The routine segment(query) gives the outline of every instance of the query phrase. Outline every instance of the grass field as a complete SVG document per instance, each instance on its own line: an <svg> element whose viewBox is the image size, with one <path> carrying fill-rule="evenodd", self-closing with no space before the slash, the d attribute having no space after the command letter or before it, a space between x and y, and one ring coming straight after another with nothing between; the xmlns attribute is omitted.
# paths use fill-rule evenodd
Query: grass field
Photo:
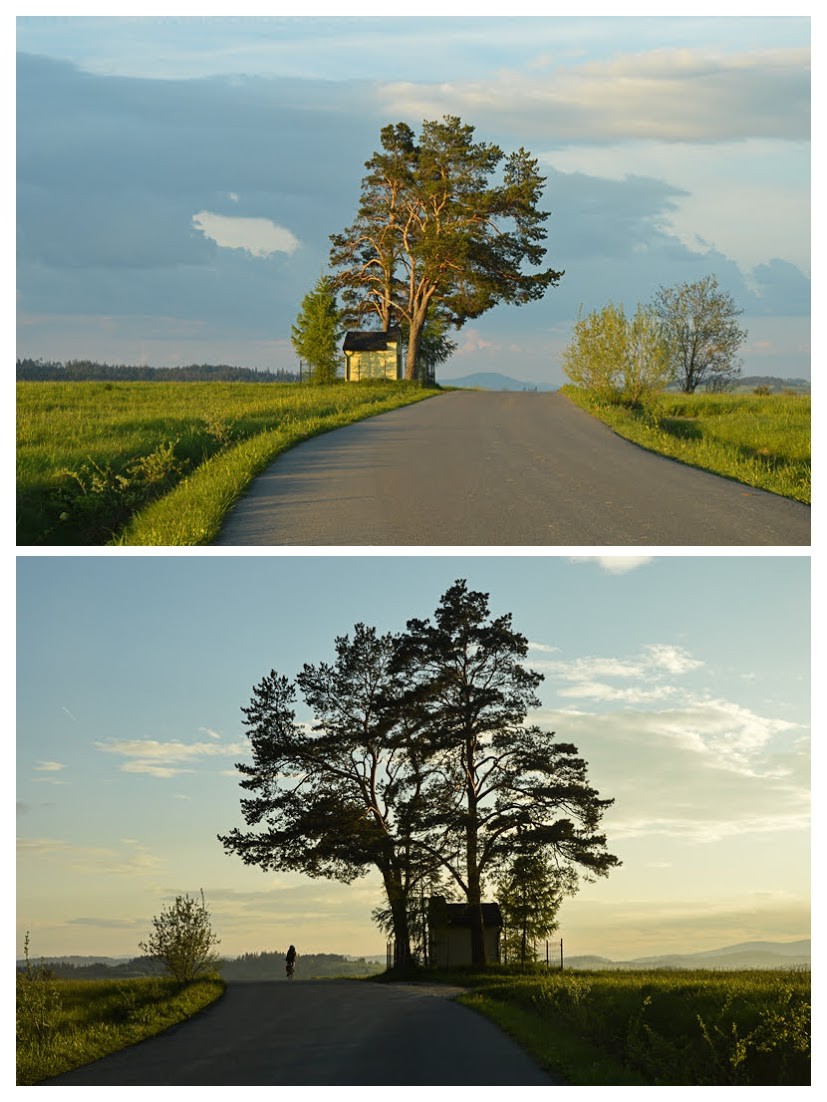
<svg viewBox="0 0 827 1102"><path fill-rule="evenodd" d="M566 386L561 389L576 404L602 421L620 435L649 450L740 482L809 504L811 499L811 471L810 396L801 394L681 394L663 393L651 398L640 409L604 402L582 388Z"/></svg>
<svg viewBox="0 0 827 1102"><path fill-rule="evenodd" d="M43 969L37 968L29 972L17 972L17 1085L32 1085L93 1061L154 1035L191 1016L220 997L224 990L224 983L216 977L204 977L182 987L171 979L151 978L120 980L63 980L50 978Z"/></svg>
<svg viewBox="0 0 827 1102"><path fill-rule="evenodd" d="M810 1081L810 973L802 971L693 971L671 970L570 972L553 970L522 976L489 974L471 981L472 990L459 1000L492 1018L554 1073L572 1085L807 1085Z"/></svg>
<svg viewBox="0 0 827 1102"><path fill-rule="evenodd" d="M208 544L216 537L226 513L251 482L278 454L306 438L439 393L413 384L380 382L322 387L294 384L118 382L17 383L17 545L183 545Z"/></svg>

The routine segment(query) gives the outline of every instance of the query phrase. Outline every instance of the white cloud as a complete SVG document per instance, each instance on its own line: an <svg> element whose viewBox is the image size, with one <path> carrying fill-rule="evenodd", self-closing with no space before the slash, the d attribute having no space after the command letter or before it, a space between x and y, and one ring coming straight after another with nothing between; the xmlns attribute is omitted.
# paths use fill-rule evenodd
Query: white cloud
<svg viewBox="0 0 827 1102"><path fill-rule="evenodd" d="M265 218L252 218L220 215L203 209L192 216L192 224L208 238L214 241L222 248L239 249L249 252L253 256L265 257L277 252L281 252L291 255L300 247L300 242L291 231Z"/></svg>
<svg viewBox="0 0 827 1102"><path fill-rule="evenodd" d="M474 117L486 113L502 122L519 120L521 131L539 133L555 143L647 139L668 142L716 142L760 137L807 140L809 133L809 48L796 48L713 55L707 51L687 49L659 49L644 53L626 54L567 68L560 66L548 73L501 71L483 81L430 83L392 82L380 87L379 96L388 112L436 119L447 113Z"/></svg>
<svg viewBox="0 0 827 1102"><path fill-rule="evenodd" d="M579 682L574 685L558 689L558 695L565 698L572 697L602 701L621 702L628 704L638 704L653 703L664 700L675 694L677 690L670 686L664 686L646 689L635 687L620 688L611 686L598 682Z"/></svg>
<svg viewBox="0 0 827 1102"><path fill-rule="evenodd" d="M651 668L662 669L671 674L682 674L701 667L704 665L703 661L695 658L683 648L667 644L651 644L643 648Z"/></svg>
<svg viewBox="0 0 827 1102"><path fill-rule="evenodd" d="M111 740L95 743L95 748L103 752L118 755L125 759L120 766L122 773L144 773L161 778L169 778L182 773L194 771L190 766L210 757L234 755L244 751L246 747L241 743L221 744L214 742L184 743L177 741L163 743L156 740Z"/></svg>
<svg viewBox="0 0 827 1102"><path fill-rule="evenodd" d="M40 761L34 767L36 771L45 772L58 772L68 767L63 763L51 761Z"/></svg>
<svg viewBox="0 0 827 1102"><path fill-rule="evenodd" d="M569 561L577 563L597 563L605 572L613 574L624 574L649 563L653 560L653 556L570 556Z"/></svg>

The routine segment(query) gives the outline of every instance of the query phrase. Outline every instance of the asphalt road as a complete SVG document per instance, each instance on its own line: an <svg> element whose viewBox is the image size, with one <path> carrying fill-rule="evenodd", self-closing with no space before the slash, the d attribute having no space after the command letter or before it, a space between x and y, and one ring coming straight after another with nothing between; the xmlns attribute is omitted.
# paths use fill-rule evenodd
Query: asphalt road
<svg viewBox="0 0 827 1102"><path fill-rule="evenodd" d="M226 546L283 546L287 545L450 546L757 546L810 545L810 507L736 483L649 453L621 438L557 393L456 391L354 424L302 443L276 460L255 482L230 515L215 544Z"/></svg>
<svg viewBox="0 0 827 1102"><path fill-rule="evenodd" d="M551 1085L556 1083L500 1030L478 1014L451 1001L445 988L410 985L386 985L349 981L295 981L230 984L223 998L193 1019L157 1037L49 1081L46 1085L135 1086L186 1085L250 1086L275 1085Z"/></svg>

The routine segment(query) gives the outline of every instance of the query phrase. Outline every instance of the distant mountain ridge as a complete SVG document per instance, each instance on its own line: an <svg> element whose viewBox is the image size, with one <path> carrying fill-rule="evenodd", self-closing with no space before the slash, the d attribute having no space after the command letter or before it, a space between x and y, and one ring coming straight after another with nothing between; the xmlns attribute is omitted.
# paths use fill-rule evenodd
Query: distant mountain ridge
<svg viewBox="0 0 827 1102"><path fill-rule="evenodd" d="M492 372L479 372L457 378L444 378L439 380L442 385L493 390L529 391L553 391L558 388L552 384L523 381L500 373Z"/></svg>
<svg viewBox="0 0 827 1102"><path fill-rule="evenodd" d="M668 954L617 961L597 955L575 956L563 959L566 967L592 970L603 969L655 969L664 968L687 969L709 968L724 970L751 969L809 968L811 959L811 939L802 939L789 942L760 941L739 943L721 948L688 954ZM224 963L225 978L255 978L263 971L272 970L280 975L281 953L257 953L228 959ZM43 963L47 965L62 965L77 969L97 965L122 972L146 965L146 958L91 956L67 956L43 956ZM359 974L369 970L358 966L384 962L384 956L353 957L334 954L311 954L302 959L318 971L322 965L336 975L346 970ZM25 960L17 960L17 968L25 968Z"/></svg>
<svg viewBox="0 0 827 1102"><path fill-rule="evenodd" d="M663 968L686 969L710 968L719 970L809 968L811 963L811 939L802 939L791 942L779 942L763 941L741 943L716 949L687 954L669 954L643 957L619 961L599 956L573 956L564 962L569 968L592 969L659 969Z"/></svg>

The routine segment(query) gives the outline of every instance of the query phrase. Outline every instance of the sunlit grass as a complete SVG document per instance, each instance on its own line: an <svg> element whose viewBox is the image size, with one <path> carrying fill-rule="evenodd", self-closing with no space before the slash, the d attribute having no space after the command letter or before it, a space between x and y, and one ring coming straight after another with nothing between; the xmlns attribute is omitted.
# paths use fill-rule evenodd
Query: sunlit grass
<svg viewBox="0 0 827 1102"><path fill-rule="evenodd" d="M638 1083L653 1085L807 1085L810 1080L810 972L801 970L716 971L712 970L561 971L539 967L521 976L509 968L492 968L481 974L455 972L443 977L471 989L459 1000L489 1016L554 1073L572 1085L618 1085Z"/></svg>
<svg viewBox="0 0 827 1102"><path fill-rule="evenodd" d="M182 986L167 978L143 978L123 980L62 980L40 975L35 978L19 973L17 981L17 1085L32 1085L84 1065L152 1036L190 1017L220 997L224 990L224 983L216 977L204 977Z"/></svg>
<svg viewBox="0 0 827 1102"><path fill-rule="evenodd" d="M226 513L255 475L281 452L306 438L439 393L414 384L377 382L322 387L294 384L118 382L17 383L17 544L207 544L215 537Z"/></svg>
<svg viewBox="0 0 827 1102"><path fill-rule="evenodd" d="M811 404L809 395L791 394L750 395L746 394L682 394L662 393L648 399L642 406L633 408L608 402L581 388L566 386L561 389L576 404L602 421L620 435L654 452L755 487L809 504L811 499Z"/></svg>

